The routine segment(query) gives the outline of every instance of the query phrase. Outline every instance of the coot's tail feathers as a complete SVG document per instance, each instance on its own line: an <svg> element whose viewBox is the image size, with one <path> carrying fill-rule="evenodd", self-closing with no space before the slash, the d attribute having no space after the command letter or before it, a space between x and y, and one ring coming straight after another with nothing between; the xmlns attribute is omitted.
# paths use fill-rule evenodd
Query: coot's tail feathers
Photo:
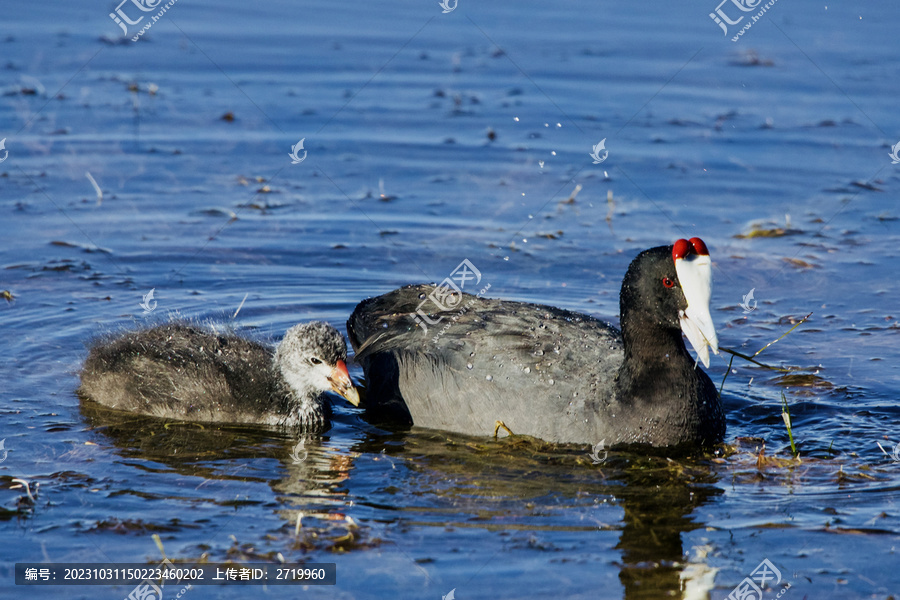
<svg viewBox="0 0 900 600"><path fill-rule="evenodd" d="M446 368L440 355L432 345L427 343L426 329L420 328L415 319L424 295L433 290L433 286L423 285L409 285L380 296L367 299L359 303L349 318L347 324L348 337L355 354L354 361L362 366L367 375L367 398L366 407L369 418L377 422L384 422L412 424L413 420L400 388L401 370L405 364L407 372L414 364L418 373L440 373ZM422 311L432 319L438 319L426 309Z"/></svg>
<svg viewBox="0 0 900 600"><path fill-rule="evenodd" d="M414 337L423 341L425 337L420 325L428 326L421 318L416 321L417 311L422 301L434 287L429 285L409 285L380 296L367 299L359 303L348 320L347 325L348 336L355 353L355 362L360 363L375 353L411 347ZM430 303L426 303L431 309L435 308ZM428 309L422 311L428 314Z"/></svg>
<svg viewBox="0 0 900 600"><path fill-rule="evenodd" d="M493 338L497 349L532 351L536 327L545 332L556 331L560 323L567 323L596 332L602 342L609 340L620 343L620 333L613 327L589 316L550 306L484 298L464 293L444 302L453 306L439 307L431 298L436 289L434 285L418 284L403 287L359 303L347 322L348 335L358 362L362 362L368 357L381 352L398 351L433 354L452 349L468 336ZM545 323L557 322L545 331Z"/></svg>

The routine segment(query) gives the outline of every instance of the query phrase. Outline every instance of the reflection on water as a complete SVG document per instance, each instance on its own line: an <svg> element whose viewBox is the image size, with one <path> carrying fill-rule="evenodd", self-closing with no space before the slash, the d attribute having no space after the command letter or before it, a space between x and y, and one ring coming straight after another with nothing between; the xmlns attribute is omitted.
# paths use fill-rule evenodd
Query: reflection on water
<svg viewBox="0 0 900 600"><path fill-rule="evenodd" d="M351 457L336 453L318 436L309 434L294 438L277 431L239 426L218 427L207 424L168 421L111 410L95 402L82 400L82 413L91 430L113 445L122 458L153 462L152 471L187 478L194 483L194 494L179 493L171 498L192 503L207 503L233 507L255 506L277 508L273 512L293 525L293 548L309 551L356 547L372 541L363 541L364 530L344 513L348 500L341 484L349 478L353 461ZM274 494L274 499L266 495L224 497L219 494L229 481L252 482L268 485ZM258 463L263 460L276 462L280 474L275 479L259 470ZM258 555L245 549L239 551L242 557L272 560L275 555ZM116 494L146 494L141 489L117 489ZM227 556L233 560L236 549L231 548Z"/></svg>
<svg viewBox="0 0 900 600"><path fill-rule="evenodd" d="M423 523L439 527L477 527L492 531L588 532L602 530L618 532L619 574L627 599L644 597L648 590L657 595L680 595L686 563L682 535L704 525L695 521L694 512L723 491L715 486L719 479L705 461L684 463L644 454L615 453L597 469L583 449L567 449L519 436L491 442L447 434L420 431L400 437L391 455L409 464L411 483L421 491L423 482L432 482L427 490L438 506L430 506L431 511L448 515L444 521ZM583 511L595 507L599 501L621 514L620 522L604 522L588 517ZM361 443L359 450L373 452L381 441ZM489 499L490 509L485 511L484 500ZM566 512L574 512L578 518L566 517ZM412 512L422 507L405 507Z"/></svg>
<svg viewBox="0 0 900 600"><path fill-rule="evenodd" d="M194 490L215 489L214 483L230 480L265 482L271 489L271 496L238 499L210 497L209 493L189 499L232 507L265 506L286 521L283 538L292 550L342 552L372 548L383 542L369 528L354 521L348 491L356 488L353 457L368 456L401 472L413 494L392 490L389 504L363 498L355 501L388 514L384 519L404 527L475 528L491 532L618 532L619 574L627 598L639 598L648 589L657 593L680 594L686 566L682 535L703 526L696 521L695 511L722 492L708 458L684 462L641 454L615 453L597 469L583 449L554 446L535 439L517 436L492 441L424 430L371 436L352 446L349 454L336 454L322 437L308 436L298 440L278 436L277 432L247 428L219 428L128 415L85 401L81 410L92 431L107 439L124 459L153 460L155 471L199 481ZM277 560L276 553L264 553L236 543L222 556L185 556L189 560ZM585 510L594 508L599 501L621 515L619 522L586 518ZM254 474L253 464L263 459L277 460L280 476L268 480ZM139 490L121 489L117 494L139 494ZM377 496L389 491L383 488L374 491ZM578 518L565 515L572 510Z"/></svg>

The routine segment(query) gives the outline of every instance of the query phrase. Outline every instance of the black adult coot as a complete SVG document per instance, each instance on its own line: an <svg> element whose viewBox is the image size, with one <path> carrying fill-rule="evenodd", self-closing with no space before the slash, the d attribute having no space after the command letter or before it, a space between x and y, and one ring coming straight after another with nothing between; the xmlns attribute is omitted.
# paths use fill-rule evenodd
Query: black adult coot
<svg viewBox="0 0 900 600"><path fill-rule="evenodd" d="M367 377L367 408L376 418L405 420L408 424L474 435L492 434L499 419L517 434L526 434L554 442L623 444L634 443L667 446L686 444L705 445L720 442L725 434L724 414L715 386L686 349L682 339L683 332L706 367L709 359L708 347L718 353L718 341L709 311L711 288L711 261L704 241L694 238L643 251L632 261L623 280L620 298L621 331L590 316L548 306L483 298L428 285L408 286L358 304L348 322L349 337Z"/></svg>
<svg viewBox="0 0 900 600"><path fill-rule="evenodd" d="M80 395L112 408L164 418L206 422L261 424L297 428L307 431L322 430L328 423L328 406L322 394L331 390L358 406L359 397L346 368L346 344L342 335L330 325L322 322L312 322L291 327L275 350L231 333L217 333L192 324L174 322L130 332L119 337L93 344L81 373Z"/></svg>

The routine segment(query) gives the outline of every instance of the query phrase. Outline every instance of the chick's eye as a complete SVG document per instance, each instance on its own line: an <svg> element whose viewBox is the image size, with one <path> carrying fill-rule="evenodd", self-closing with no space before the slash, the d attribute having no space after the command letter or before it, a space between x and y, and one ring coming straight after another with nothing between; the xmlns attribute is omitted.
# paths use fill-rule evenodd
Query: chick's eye
<svg viewBox="0 0 900 600"><path fill-rule="evenodd" d="M323 361L316 357L311 357L310 359L309 357L309 362L314 365L317 365L322 364Z"/></svg>
<svg viewBox="0 0 900 600"><path fill-rule="evenodd" d="M663 277L662 281L663 285L667 288L672 288L674 285L674 281L668 277Z"/></svg>

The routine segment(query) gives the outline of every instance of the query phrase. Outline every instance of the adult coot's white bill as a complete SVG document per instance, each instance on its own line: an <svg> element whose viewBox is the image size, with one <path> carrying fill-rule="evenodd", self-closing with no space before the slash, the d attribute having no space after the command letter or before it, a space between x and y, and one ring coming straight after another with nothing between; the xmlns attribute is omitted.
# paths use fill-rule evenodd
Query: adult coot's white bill
<svg viewBox="0 0 900 600"><path fill-rule="evenodd" d="M298 428L311 431L324 429L328 422L327 406L323 394L331 390L358 406L359 398L346 368L346 345L343 336L330 325L319 321L290 327L276 350L232 334L220 334L185 323L171 323L132 332L93 345L83 367L79 392L84 397L115 409L166 418L208 422L264 424Z"/></svg>
<svg viewBox="0 0 900 600"><path fill-rule="evenodd" d="M708 347L718 353L717 338L710 314L711 263L707 247L698 237L643 251L633 260L623 280L620 299L621 331L592 317L548 306L475 297L464 293L453 298L454 310L442 310L428 298L436 288L425 285L408 286L358 304L348 322L349 337L367 377L367 410L379 418L403 420L414 425L476 435L491 434L498 419L513 431L555 442L670 445L717 443L725 437L725 418L715 386L686 349L681 334L685 334L705 366L709 360ZM424 332L416 310L425 310L431 326Z"/></svg>

